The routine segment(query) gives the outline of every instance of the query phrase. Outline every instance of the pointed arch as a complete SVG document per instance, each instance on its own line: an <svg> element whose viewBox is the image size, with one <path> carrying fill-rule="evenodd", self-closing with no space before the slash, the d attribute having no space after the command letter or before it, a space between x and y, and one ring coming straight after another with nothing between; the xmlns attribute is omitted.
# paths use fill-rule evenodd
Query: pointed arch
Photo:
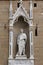
<svg viewBox="0 0 43 65"><path fill-rule="evenodd" d="M27 14L27 10L26 12L25 8L22 7L24 6L20 6L15 13L12 18L12 22L10 22L10 26L14 26L13 25L15 22L16 18L21 17L19 16L23 16L26 20L27 19L28 22L27 23L29 22L29 14Z"/></svg>

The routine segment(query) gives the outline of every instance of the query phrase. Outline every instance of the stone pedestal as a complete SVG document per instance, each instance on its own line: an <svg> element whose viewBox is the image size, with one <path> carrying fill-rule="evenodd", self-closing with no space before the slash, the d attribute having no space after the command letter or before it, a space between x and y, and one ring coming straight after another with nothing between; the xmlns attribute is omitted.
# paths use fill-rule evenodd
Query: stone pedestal
<svg viewBox="0 0 43 65"><path fill-rule="evenodd" d="M15 59L27 59L26 55L23 55L19 56L17 54Z"/></svg>

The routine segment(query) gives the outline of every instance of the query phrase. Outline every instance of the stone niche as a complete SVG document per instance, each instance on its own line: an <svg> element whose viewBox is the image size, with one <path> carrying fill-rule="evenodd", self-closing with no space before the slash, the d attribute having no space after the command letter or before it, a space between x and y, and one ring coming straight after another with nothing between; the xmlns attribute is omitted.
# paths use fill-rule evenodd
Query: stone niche
<svg viewBox="0 0 43 65"><path fill-rule="evenodd" d="M17 18L18 19L14 21L16 21L13 26L13 38L14 36L13 41L14 39L13 44L13 58L15 58L18 51L17 41L17 37L20 32L21 27L24 31L24 34L25 32L27 36L27 40L25 48L25 53L28 59L30 56L30 45L29 41L30 43L29 38L29 27L28 23L26 23L27 20L21 16ZM25 19L25 20L24 21L24 19Z"/></svg>
<svg viewBox="0 0 43 65"><path fill-rule="evenodd" d="M13 44L13 49L10 50L13 51L13 54L12 54L13 58L10 58L8 59L8 65L34 65L34 58L33 58L33 42L31 41L32 39L31 38L32 38L32 31L29 30L30 27L29 24L27 22L29 22L29 21L27 21L27 19L25 17L22 16L20 16L14 21L14 24L13 24L13 29L11 33L13 33L13 35L10 34L11 35L11 40L12 40L12 37L13 37L13 43L11 44L11 48L12 48L12 44ZM20 59L16 59L16 55L18 51L18 45L17 45L17 36L18 36L18 34L20 33L20 29L22 28L24 30L24 33L26 33L27 36L27 41L25 46L25 54L26 54L26 59L23 59L24 57L22 56L22 59L21 59L21 56ZM11 41L12 42L12 41Z"/></svg>

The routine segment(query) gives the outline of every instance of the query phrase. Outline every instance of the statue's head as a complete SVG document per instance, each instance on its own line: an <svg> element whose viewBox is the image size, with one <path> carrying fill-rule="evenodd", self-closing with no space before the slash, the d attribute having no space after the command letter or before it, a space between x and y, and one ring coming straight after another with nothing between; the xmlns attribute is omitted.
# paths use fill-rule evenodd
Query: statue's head
<svg viewBox="0 0 43 65"><path fill-rule="evenodd" d="M23 29L21 28L20 32L23 33Z"/></svg>

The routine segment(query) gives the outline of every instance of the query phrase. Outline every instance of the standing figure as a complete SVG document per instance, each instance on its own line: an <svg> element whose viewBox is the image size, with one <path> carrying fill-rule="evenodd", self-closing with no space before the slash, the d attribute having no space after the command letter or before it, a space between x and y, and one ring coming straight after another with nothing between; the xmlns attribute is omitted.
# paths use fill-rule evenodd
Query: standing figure
<svg viewBox="0 0 43 65"><path fill-rule="evenodd" d="M27 39L27 35L23 32L23 28L22 30L21 28L20 33L17 38L18 49L18 53L17 54L21 56L21 55L25 55L25 47Z"/></svg>

